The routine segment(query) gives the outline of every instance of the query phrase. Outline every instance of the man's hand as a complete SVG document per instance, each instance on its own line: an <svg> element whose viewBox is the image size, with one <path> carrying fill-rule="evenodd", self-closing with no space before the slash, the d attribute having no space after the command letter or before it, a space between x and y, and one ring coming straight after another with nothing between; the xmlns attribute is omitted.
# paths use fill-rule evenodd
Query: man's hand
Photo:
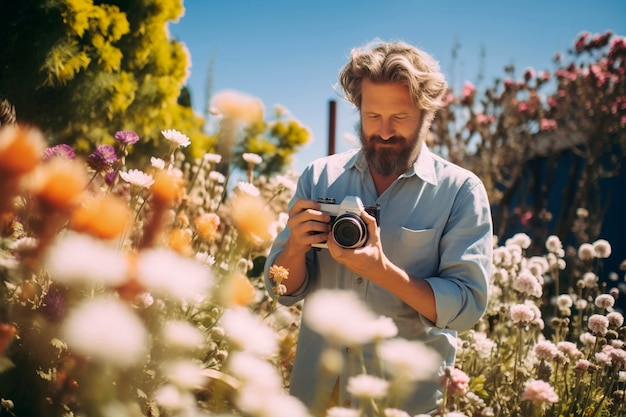
<svg viewBox="0 0 626 417"><path fill-rule="evenodd" d="M376 282L376 277L384 276L385 264L387 260L384 254L381 243L380 234L375 218L365 211L363 209L360 214L366 225L368 233L368 239L364 246L356 249L350 249L339 246L332 236L332 232L329 236L327 245L331 255L336 261L344 265L357 274L365 278Z"/></svg>
<svg viewBox="0 0 626 417"><path fill-rule="evenodd" d="M290 230L290 235L285 246L294 252L305 253L310 250L312 244L321 243L327 240L330 228L328 224L332 218L327 214L320 211L320 204L314 201L305 199L299 199L289 211L289 218L287 224Z"/></svg>

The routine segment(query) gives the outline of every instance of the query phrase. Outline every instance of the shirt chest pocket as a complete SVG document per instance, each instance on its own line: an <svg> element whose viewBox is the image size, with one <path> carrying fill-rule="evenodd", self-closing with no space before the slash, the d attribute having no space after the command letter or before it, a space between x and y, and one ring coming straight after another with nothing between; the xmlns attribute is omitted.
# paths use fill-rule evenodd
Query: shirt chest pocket
<svg viewBox="0 0 626 417"><path fill-rule="evenodd" d="M438 229L423 229L415 230L404 227L397 227L390 249L384 248L386 254L394 263L407 271L410 275L422 278L436 275L439 263L439 255L438 250L439 244L439 233Z"/></svg>

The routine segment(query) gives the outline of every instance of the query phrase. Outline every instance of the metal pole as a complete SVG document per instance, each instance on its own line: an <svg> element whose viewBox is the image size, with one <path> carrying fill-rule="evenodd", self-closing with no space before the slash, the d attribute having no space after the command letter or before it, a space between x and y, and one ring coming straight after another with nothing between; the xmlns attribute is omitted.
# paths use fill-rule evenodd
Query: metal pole
<svg viewBox="0 0 626 417"><path fill-rule="evenodd" d="M336 129L336 100L329 100L329 119L328 142L328 155L332 155L335 154Z"/></svg>

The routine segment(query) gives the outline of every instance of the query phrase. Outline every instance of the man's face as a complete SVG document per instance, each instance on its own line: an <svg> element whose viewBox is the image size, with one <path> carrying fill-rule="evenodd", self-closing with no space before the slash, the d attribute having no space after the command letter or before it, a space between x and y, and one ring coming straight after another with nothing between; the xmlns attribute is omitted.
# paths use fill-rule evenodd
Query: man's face
<svg viewBox="0 0 626 417"><path fill-rule="evenodd" d="M419 136L422 124L422 111L413 105L407 86L393 83L373 83L368 79L364 79L362 85L361 116L360 137L365 156L371 169L383 176L397 176L407 171L417 159L422 143Z"/></svg>

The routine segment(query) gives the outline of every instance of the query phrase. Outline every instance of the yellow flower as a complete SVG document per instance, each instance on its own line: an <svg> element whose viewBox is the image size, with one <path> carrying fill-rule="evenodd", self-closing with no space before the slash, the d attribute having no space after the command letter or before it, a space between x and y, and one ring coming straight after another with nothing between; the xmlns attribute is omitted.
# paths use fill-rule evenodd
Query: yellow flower
<svg viewBox="0 0 626 417"><path fill-rule="evenodd" d="M181 178L177 177L168 171L157 171L154 175L154 182L151 188L153 196L159 202L166 204L180 199L183 194L183 182Z"/></svg>
<svg viewBox="0 0 626 417"><path fill-rule="evenodd" d="M289 274L289 270L288 269L278 265L273 264L275 265L270 266L269 273L269 277L278 285L284 280L288 278Z"/></svg>
<svg viewBox="0 0 626 417"><path fill-rule="evenodd" d="M38 197L41 201L49 207L60 209L65 209L75 204L87 185L88 181L87 174L84 165L80 162L76 160L70 160L62 158L54 158L40 166L35 173L31 186L34 195Z"/></svg>
<svg viewBox="0 0 626 417"><path fill-rule="evenodd" d="M192 234L191 230L187 229L174 229L169 232L167 239L168 246L180 254L185 256L189 256L193 253L193 249L191 244L192 238Z"/></svg>

